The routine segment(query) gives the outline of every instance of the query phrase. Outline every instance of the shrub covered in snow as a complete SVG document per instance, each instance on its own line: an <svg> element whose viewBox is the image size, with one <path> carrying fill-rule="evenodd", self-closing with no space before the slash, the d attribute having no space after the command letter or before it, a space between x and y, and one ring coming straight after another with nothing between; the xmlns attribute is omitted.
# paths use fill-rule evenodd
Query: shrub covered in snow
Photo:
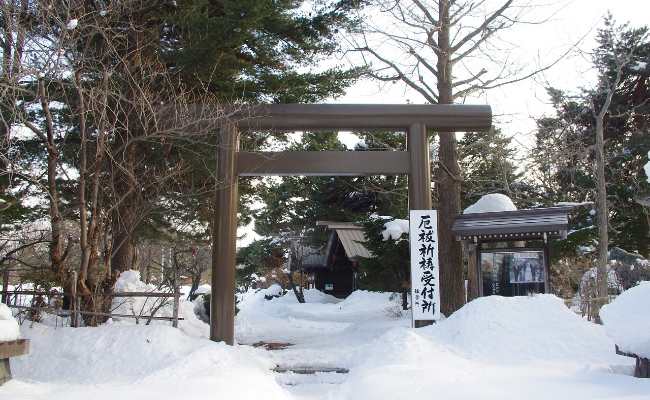
<svg viewBox="0 0 650 400"><path fill-rule="evenodd" d="M650 312L648 309L650 306L650 282L641 282L638 286L628 289L616 298L613 302L602 307L600 311L600 316L605 327L607 333L622 350L628 352L636 354L642 357L650 358Z"/></svg>
<svg viewBox="0 0 650 400"><path fill-rule="evenodd" d="M113 299L112 308L114 314L124 314L138 316L152 316L150 315L171 317L173 313L172 298L163 298L129 297L127 298L117 297ZM141 280L139 271L131 270L127 270L120 274L115 284L114 288L115 292L166 292L155 285L146 283Z"/></svg>
<svg viewBox="0 0 650 400"><path fill-rule="evenodd" d="M14 319L10 309L4 304L0 303L0 342L5 341L9 341L18 339L20 335L19 326L16 320Z"/></svg>

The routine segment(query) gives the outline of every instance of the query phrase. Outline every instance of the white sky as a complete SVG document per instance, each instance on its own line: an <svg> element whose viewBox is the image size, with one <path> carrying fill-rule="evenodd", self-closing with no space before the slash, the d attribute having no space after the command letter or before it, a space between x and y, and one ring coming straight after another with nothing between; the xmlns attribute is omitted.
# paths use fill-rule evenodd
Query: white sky
<svg viewBox="0 0 650 400"><path fill-rule="evenodd" d="M516 61L521 65L533 69L549 63L584 37L579 49L590 52L594 47L596 29L602 25L602 19L609 10L619 23L629 22L633 26L650 25L650 0L539 0L537 4L545 4L531 12L528 19L544 18L554 14L551 20L541 25L523 25L504 34L502 38L518 46L523 58ZM544 88L549 85L569 90L588 85L594 75L590 68L590 60L575 53L558 63L551 69L531 79L491 91L482 97L468 102L475 104L488 104L492 106L496 124L507 135L513 137L513 144L518 145L523 157L533 142L535 126L534 118L552 112ZM407 90L403 84L380 84L365 79L351 87L344 96L328 101L334 103L387 104L425 103L417 92ZM238 245L243 247L258 237L249 226L238 229L239 234L246 234L243 239L238 240ZM348 147L352 147L358 140L354 135L342 133L338 136Z"/></svg>
<svg viewBox="0 0 650 400"><path fill-rule="evenodd" d="M541 25L522 25L510 31L505 31L501 38L520 47L521 58L515 62L531 70L548 64L584 37L585 38L579 46L580 50L590 51L594 48L596 28L602 26L602 18L610 10L618 23L630 22L632 26L650 25L650 0L538 0L539 6L530 12L527 19L542 19L553 15L549 21ZM576 52L561 61L551 69L535 77L523 82L495 89L480 98L467 101L476 104L488 104L492 106L496 124L519 145L525 150L532 142L535 127L534 118L551 112L544 86L550 85L563 89L574 89L580 86L587 86L590 78L594 76L590 68L590 61ZM349 89L345 95L331 101L337 103L424 103L422 97L414 91L407 90L403 84L379 84L365 79ZM342 135L341 139L349 145L355 141L350 135Z"/></svg>

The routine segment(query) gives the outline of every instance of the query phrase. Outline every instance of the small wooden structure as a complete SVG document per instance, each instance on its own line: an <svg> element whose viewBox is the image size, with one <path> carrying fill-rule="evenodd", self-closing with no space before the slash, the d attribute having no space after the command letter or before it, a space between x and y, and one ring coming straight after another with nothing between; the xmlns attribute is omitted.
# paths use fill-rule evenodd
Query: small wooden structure
<svg viewBox="0 0 650 400"><path fill-rule="evenodd" d="M465 242L469 254L468 271L468 299L488 295L511 296L550 292L549 269L550 249L550 240L554 238L566 238L568 226L568 213L572 207L553 207L510 211L465 214L456 218L453 228L458 240Z"/></svg>
<svg viewBox="0 0 650 400"><path fill-rule="evenodd" d="M17 340L0 342L0 386L12 378L10 364L10 358L26 354L29 352L29 341L25 339L19 339Z"/></svg>
<svg viewBox="0 0 650 400"><path fill-rule="evenodd" d="M363 258L371 258L370 252L361 243L365 241L365 234L362 226L354 223L344 222L318 221L316 226L325 226L328 232L328 242L322 247L302 246L302 259L290 260L295 262L290 265L291 270L299 269L307 274L309 283L313 283L313 287L323 292L339 298L345 298L357 289L358 269L358 263Z"/></svg>
<svg viewBox="0 0 650 400"><path fill-rule="evenodd" d="M650 359L645 357L640 356L632 353L621 351L617 344L615 347L617 354L624 356L635 358L636 361L635 364L634 376L638 378L650 378Z"/></svg>

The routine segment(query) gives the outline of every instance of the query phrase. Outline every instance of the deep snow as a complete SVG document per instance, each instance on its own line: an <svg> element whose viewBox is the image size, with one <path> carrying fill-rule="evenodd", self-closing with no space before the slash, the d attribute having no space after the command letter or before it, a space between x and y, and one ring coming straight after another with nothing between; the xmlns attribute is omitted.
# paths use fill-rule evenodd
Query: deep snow
<svg viewBox="0 0 650 400"><path fill-rule="evenodd" d="M600 314L606 330L608 334L620 347L622 351L633 353L643 357L650 358L650 312L648 308L650 305L650 282L641 282L640 284L625 291L614 300L613 302L602 307Z"/></svg>
<svg viewBox="0 0 650 400"><path fill-rule="evenodd" d="M193 303L182 301L181 310L184 318L178 330L162 323L146 326L120 321L97 328L55 328L38 324L21 326L23 336L32 339L32 354L14 360L15 380L0 388L0 399L93 399L138 398L159 400L185 398L245 399L395 399L418 398L469 399L500 399L525 396L530 399L650 399L650 381L632 378L632 359L614 355L614 344L602 327L588 322L569 311L558 298L548 295L515 298L489 297L475 300L453 315L434 326L415 330L410 328L410 315L399 312L398 299L391 299L390 294L358 291L343 301L311 289L305 292L307 304L298 304L292 292L269 301L264 299L264 292L250 291L242 296L236 323L237 346L231 347L207 341L208 326L192 315ZM349 374L318 374L314 375L274 374L270 369L275 366L348 367ZM292 343L286 350L268 351L248 346L262 340Z"/></svg>

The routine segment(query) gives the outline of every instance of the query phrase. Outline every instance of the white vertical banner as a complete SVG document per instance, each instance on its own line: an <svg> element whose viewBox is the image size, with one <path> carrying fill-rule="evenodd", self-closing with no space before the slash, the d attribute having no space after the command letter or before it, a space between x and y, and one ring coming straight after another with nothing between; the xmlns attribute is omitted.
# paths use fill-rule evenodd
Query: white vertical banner
<svg viewBox="0 0 650 400"><path fill-rule="evenodd" d="M438 247L437 210L410 210L409 231L411 266L411 280L412 312L413 324L417 320L435 321L441 319L440 301Z"/></svg>

